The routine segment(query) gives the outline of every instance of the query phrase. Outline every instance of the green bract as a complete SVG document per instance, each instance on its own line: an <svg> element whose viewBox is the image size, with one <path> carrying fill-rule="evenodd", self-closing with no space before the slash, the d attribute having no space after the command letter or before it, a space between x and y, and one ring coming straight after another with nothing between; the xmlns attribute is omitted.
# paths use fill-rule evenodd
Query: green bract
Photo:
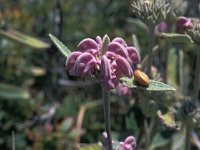
<svg viewBox="0 0 200 150"><path fill-rule="evenodd" d="M57 47L65 57L68 57L71 53L71 51L60 41L54 36L50 34L49 35L51 39Z"/></svg>
<svg viewBox="0 0 200 150"><path fill-rule="evenodd" d="M161 39L163 39L170 42L174 42L185 43L194 43L194 42L189 35L185 34L171 33L162 33L161 35Z"/></svg>
<svg viewBox="0 0 200 150"><path fill-rule="evenodd" d="M150 83L148 87L146 87L138 85L134 82L134 78L130 78L124 77L120 79L120 80L124 86L126 86L130 88L135 88L144 90L153 91L175 91L175 88L171 86L158 81L150 80Z"/></svg>
<svg viewBox="0 0 200 150"><path fill-rule="evenodd" d="M164 20L169 12L170 9L169 4L168 2L167 4L165 0L134 0L132 3L133 11L137 17L138 18L142 20L145 24L152 26L154 26L158 24Z"/></svg>

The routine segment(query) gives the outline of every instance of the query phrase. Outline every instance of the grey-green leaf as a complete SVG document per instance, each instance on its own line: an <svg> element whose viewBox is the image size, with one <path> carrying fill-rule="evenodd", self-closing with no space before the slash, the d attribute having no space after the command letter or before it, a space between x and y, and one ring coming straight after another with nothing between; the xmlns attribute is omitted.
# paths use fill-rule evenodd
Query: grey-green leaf
<svg viewBox="0 0 200 150"><path fill-rule="evenodd" d="M19 100L25 99L29 99L30 97L30 95L27 89L21 88L20 87L8 84L1 83L0 86L0 99L13 100L17 99L15 100L21 99Z"/></svg>
<svg viewBox="0 0 200 150"><path fill-rule="evenodd" d="M20 43L34 48L37 49L45 49L50 47L50 45L49 44L45 42L40 40L40 39L34 37L20 32L12 29L8 29L10 30L0 30L0 35L1 35L6 38Z"/></svg>
<svg viewBox="0 0 200 150"><path fill-rule="evenodd" d="M60 51L66 58L71 54L71 51L60 41L54 36L51 34L49 34L49 35L51 39Z"/></svg>
<svg viewBox="0 0 200 150"><path fill-rule="evenodd" d="M170 140L169 138L167 139L163 137L160 133L158 133L154 136L151 146L150 150L151 148L152 150L159 147L166 145Z"/></svg>
<svg viewBox="0 0 200 150"><path fill-rule="evenodd" d="M139 85L134 82L134 78L132 78L122 77L120 80L123 85L128 87L131 88L135 88L144 90L153 91L173 91L177 90L175 88L171 86L158 81L150 80L150 83L148 87L143 86Z"/></svg>
<svg viewBox="0 0 200 150"><path fill-rule="evenodd" d="M194 42L189 35L184 34L172 33L162 33L161 37L160 35L161 39L163 39L170 42L186 43L194 43Z"/></svg>

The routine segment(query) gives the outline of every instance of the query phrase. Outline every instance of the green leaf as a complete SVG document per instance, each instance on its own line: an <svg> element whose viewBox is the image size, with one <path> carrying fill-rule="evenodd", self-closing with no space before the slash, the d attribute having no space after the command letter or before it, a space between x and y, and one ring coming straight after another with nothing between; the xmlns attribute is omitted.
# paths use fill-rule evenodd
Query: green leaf
<svg viewBox="0 0 200 150"><path fill-rule="evenodd" d="M54 36L51 34L49 34L49 35L51 39L60 51L66 58L71 54L71 51L60 41Z"/></svg>
<svg viewBox="0 0 200 150"><path fill-rule="evenodd" d="M167 139L163 137L160 133L157 133L153 138L152 145L151 143L151 148L149 149L153 149L152 150L159 147L166 145L170 140L169 138Z"/></svg>
<svg viewBox="0 0 200 150"><path fill-rule="evenodd" d="M65 119L62 123L60 129L62 132L65 132L69 130L73 123L73 119L71 118L67 118L69 119Z"/></svg>
<svg viewBox="0 0 200 150"><path fill-rule="evenodd" d="M14 99L29 99L30 97L30 95L27 89L25 89L15 86L7 84L5 84L1 83L0 86L0 98L3 99L13 100Z"/></svg>
<svg viewBox="0 0 200 150"><path fill-rule="evenodd" d="M135 117L133 113L131 113L131 115L127 117L126 118L126 123L127 129L133 129L137 131L138 128Z"/></svg>
<svg viewBox="0 0 200 150"><path fill-rule="evenodd" d="M81 145L80 150L102 150L102 147L98 144L88 144L90 145L82 146Z"/></svg>
<svg viewBox="0 0 200 150"><path fill-rule="evenodd" d="M194 43L194 42L189 35L184 34L172 33L162 33L161 38L162 39L166 40L167 41L172 42L187 43Z"/></svg>
<svg viewBox="0 0 200 150"><path fill-rule="evenodd" d="M6 31L4 30L0 30L0 35L4 36L4 37L12 40L26 45L37 49L45 49L50 47L50 45L49 44L42 41L34 37L27 35L15 30L10 29Z"/></svg>
<svg viewBox="0 0 200 150"><path fill-rule="evenodd" d="M153 91L175 91L175 88L171 86L158 81L150 80L150 83L148 87L143 87L145 86L138 85L134 82L134 78L132 78L122 77L120 80L124 86L126 86L130 88L135 88L144 90Z"/></svg>

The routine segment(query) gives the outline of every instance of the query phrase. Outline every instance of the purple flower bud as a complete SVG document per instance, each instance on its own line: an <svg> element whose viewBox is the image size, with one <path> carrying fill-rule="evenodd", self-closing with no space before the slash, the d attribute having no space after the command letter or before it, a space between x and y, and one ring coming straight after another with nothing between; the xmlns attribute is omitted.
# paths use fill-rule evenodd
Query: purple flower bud
<svg viewBox="0 0 200 150"><path fill-rule="evenodd" d="M112 75L112 70L111 66L112 67L109 59L104 55L103 54L101 61L100 69L100 73L99 78L100 78L100 82L102 82L102 83L106 89L113 89L115 86L115 82L114 84L115 78L116 77Z"/></svg>
<svg viewBox="0 0 200 150"><path fill-rule="evenodd" d="M166 22L164 21L162 22L156 26L156 30L158 33L162 33L167 31L168 26Z"/></svg>
<svg viewBox="0 0 200 150"><path fill-rule="evenodd" d="M131 96L132 94L132 93L131 89L119 83L117 86L117 92L119 96Z"/></svg>
<svg viewBox="0 0 200 150"><path fill-rule="evenodd" d="M86 53L81 53L83 54L79 55L74 66L74 75L79 76L85 76L92 75L93 71L94 73L96 63L96 59L95 58L92 54L85 52Z"/></svg>
<svg viewBox="0 0 200 150"><path fill-rule="evenodd" d="M77 52L72 52L69 56L66 62L66 69L69 73L70 75L74 75L74 66L76 61L78 57L79 56L83 53L82 52L76 51Z"/></svg>
<svg viewBox="0 0 200 150"><path fill-rule="evenodd" d="M109 55L107 56L109 57L111 53L113 57L117 57L115 56L119 55L125 58L129 57L128 56L128 53L125 47L121 44L117 42L112 42L109 44L108 45L106 54L108 52Z"/></svg>
<svg viewBox="0 0 200 150"><path fill-rule="evenodd" d="M188 28L189 29L192 28L193 25L192 24L191 19L187 18L183 16L179 17L176 21L175 28L175 32L184 34Z"/></svg>
<svg viewBox="0 0 200 150"><path fill-rule="evenodd" d="M140 62L140 56L136 48L132 47L127 47L127 49L131 63L130 61L131 65L132 63L137 64L141 63Z"/></svg>
<svg viewBox="0 0 200 150"><path fill-rule="evenodd" d="M126 43L122 38L118 37L114 39L113 38L112 42L116 42L119 43L125 47L127 47L127 44Z"/></svg>
<svg viewBox="0 0 200 150"><path fill-rule="evenodd" d="M78 44L78 50L82 51L80 52L85 52L90 49L98 49L98 45L97 44L95 40L94 42L94 40L90 38L87 38L83 40Z"/></svg>
<svg viewBox="0 0 200 150"><path fill-rule="evenodd" d="M136 148L136 141L134 137L132 136L130 136L126 138L125 141L120 143L120 150L135 150Z"/></svg>
<svg viewBox="0 0 200 150"><path fill-rule="evenodd" d="M129 63L126 59L120 56L118 56L114 62L116 63L116 67L113 69L117 70L115 72L117 79L121 78L122 77L127 77L131 78L133 75L133 71L130 64Z"/></svg>

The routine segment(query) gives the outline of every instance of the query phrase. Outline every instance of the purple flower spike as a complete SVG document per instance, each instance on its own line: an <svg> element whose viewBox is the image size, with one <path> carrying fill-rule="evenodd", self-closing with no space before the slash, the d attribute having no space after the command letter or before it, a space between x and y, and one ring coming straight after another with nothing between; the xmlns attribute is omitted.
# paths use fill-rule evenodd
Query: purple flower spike
<svg viewBox="0 0 200 150"><path fill-rule="evenodd" d="M181 16L182 17L179 17L176 21L175 28L175 32L184 34L186 30L192 28L193 25L192 24L191 19Z"/></svg>
<svg viewBox="0 0 200 150"><path fill-rule="evenodd" d="M125 47L127 47L127 44L126 43L122 38L118 37L114 39L113 38L112 42L116 42L119 43Z"/></svg>
<svg viewBox="0 0 200 150"><path fill-rule="evenodd" d="M127 47L127 49L129 56L131 62L129 63L133 63L138 64L140 63L140 55L138 53L137 49L133 47Z"/></svg>
<svg viewBox="0 0 200 150"><path fill-rule="evenodd" d="M101 60L100 73L100 77L99 75L100 80L106 89L113 89L115 86L114 81L113 83L114 79L114 76L112 76L111 64L109 59L104 55L103 55Z"/></svg>
<svg viewBox="0 0 200 150"><path fill-rule="evenodd" d="M133 75L133 71L130 64L129 63L126 59L120 56L118 56L115 61L116 63L116 69L115 67L116 71L116 75L118 79L121 77L127 77L131 78Z"/></svg>
<svg viewBox="0 0 200 150"><path fill-rule="evenodd" d="M76 51L77 52L72 52L69 56L66 62L66 70L70 72L69 73L70 75L74 75L74 66L76 61L78 57L79 56L83 53L82 52Z"/></svg>
<svg viewBox="0 0 200 150"><path fill-rule="evenodd" d="M91 54L86 52L84 53L83 53L78 57L74 66L74 69L75 73L73 73L77 76L85 76L92 75L93 71L94 73L96 62L95 57Z"/></svg>
<svg viewBox="0 0 200 150"><path fill-rule="evenodd" d="M83 40L79 43L78 48L81 52L84 52L88 50L89 49L98 49L98 45L97 44L95 40L94 42L94 40L90 38L87 38Z"/></svg>
<svg viewBox="0 0 200 150"><path fill-rule="evenodd" d="M120 150L135 150L136 148L136 141L134 137L132 136L130 136L126 138L125 141L120 143Z"/></svg>
<svg viewBox="0 0 200 150"><path fill-rule="evenodd" d="M107 52L113 53L113 56L117 57L115 56L118 55L119 55L125 58L127 58L128 54L127 50L125 49L123 45L117 42L112 42L108 45L107 50Z"/></svg>

